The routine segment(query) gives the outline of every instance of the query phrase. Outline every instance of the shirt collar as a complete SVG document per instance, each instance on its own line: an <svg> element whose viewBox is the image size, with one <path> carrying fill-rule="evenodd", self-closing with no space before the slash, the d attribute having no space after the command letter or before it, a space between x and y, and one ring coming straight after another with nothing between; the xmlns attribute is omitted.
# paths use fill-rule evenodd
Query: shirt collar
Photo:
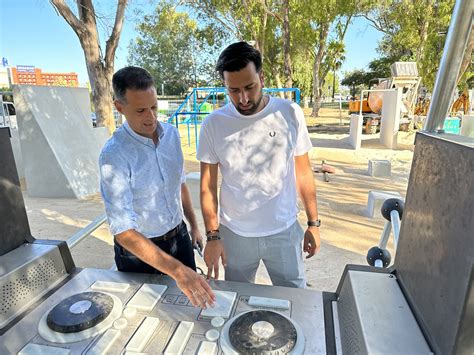
<svg viewBox="0 0 474 355"><path fill-rule="evenodd" d="M123 126L126 132L133 138L141 143L142 143L149 146L155 147L155 145L152 139L142 136L136 133L129 125L127 119L123 124ZM158 120L157 125L158 141L157 145L159 145L159 143L164 134L164 131L162 126L160 122Z"/></svg>

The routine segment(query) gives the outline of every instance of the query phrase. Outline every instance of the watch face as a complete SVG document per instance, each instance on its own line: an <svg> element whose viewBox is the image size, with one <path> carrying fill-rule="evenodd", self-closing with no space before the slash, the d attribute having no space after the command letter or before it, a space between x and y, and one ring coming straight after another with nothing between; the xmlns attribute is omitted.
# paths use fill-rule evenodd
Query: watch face
<svg viewBox="0 0 474 355"><path fill-rule="evenodd" d="M320 227L321 223L321 220L319 219L315 221L308 221L307 224L308 226L319 227Z"/></svg>

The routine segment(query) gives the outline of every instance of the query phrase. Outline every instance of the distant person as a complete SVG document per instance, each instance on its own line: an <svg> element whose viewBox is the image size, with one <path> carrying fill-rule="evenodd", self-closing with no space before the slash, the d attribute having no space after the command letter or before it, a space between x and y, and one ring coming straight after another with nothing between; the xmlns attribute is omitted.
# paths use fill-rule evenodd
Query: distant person
<svg viewBox="0 0 474 355"><path fill-rule="evenodd" d="M319 217L317 209L316 192L308 151L312 148L302 110L296 103L262 94L264 80L261 55L256 49L243 41L229 46L220 55L216 68L223 80L231 102L208 116L202 125L197 156L201 163L201 205L206 228L207 243L204 253L204 258L208 268L208 278L219 276L219 259L225 265L225 280L248 282L254 282L259 263L262 259L274 285L305 288L306 284L303 262L303 251L308 253L307 258L312 257L320 247ZM297 220L297 191L300 196L306 212L308 224L304 232ZM220 169L222 180L219 200L217 194L218 169Z"/></svg>
<svg viewBox="0 0 474 355"><path fill-rule="evenodd" d="M101 180L100 184L111 233L114 235L115 262L119 271L159 274L167 274L175 280L178 286L194 305L205 306L213 303L214 295L206 280L196 273L193 247L195 243L202 247L202 237L198 227L185 177L179 133L171 124L157 122L157 96L154 81L150 73L141 68L130 66L117 71L112 78L116 109L125 116L126 121L105 144L99 159ZM190 236L183 220L183 213L190 225Z"/></svg>

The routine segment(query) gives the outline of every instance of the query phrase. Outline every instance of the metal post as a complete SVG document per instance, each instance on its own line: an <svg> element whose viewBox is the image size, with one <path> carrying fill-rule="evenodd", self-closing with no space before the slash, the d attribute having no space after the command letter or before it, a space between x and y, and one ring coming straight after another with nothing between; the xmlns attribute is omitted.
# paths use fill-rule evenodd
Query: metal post
<svg viewBox="0 0 474 355"><path fill-rule="evenodd" d="M99 227L107 220L105 213L97 218L88 225L73 235L69 238L66 241L69 248L70 249L74 247L76 245L86 237L96 230Z"/></svg>
<svg viewBox="0 0 474 355"><path fill-rule="evenodd" d="M391 227L392 225L390 221L387 221L382 232L381 237L379 244L379 248L382 249L386 249L386 248L390 234L392 227Z"/></svg>
<svg viewBox="0 0 474 355"><path fill-rule="evenodd" d="M400 229L400 219L399 214L397 210L393 210L390 212L391 222L394 238L394 246L397 247L399 237Z"/></svg>
<svg viewBox="0 0 474 355"><path fill-rule="evenodd" d="M474 3L472 0L460 0L456 1L441 60L439 69L436 78L435 84L427 118L424 127L424 131L431 132L436 132L442 128L445 120L448 113L452 98L457 82L458 75L463 57L472 27Z"/></svg>
<svg viewBox="0 0 474 355"><path fill-rule="evenodd" d="M339 111L340 125L342 125L342 96L340 93L339 100Z"/></svg>

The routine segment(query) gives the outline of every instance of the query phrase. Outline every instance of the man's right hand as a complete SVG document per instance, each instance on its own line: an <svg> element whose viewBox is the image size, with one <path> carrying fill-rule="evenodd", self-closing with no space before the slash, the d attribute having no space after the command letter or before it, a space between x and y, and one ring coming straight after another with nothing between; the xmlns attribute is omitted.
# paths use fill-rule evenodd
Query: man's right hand
<svg viewBox="0 0 474 355"><path fill-rule="evenodd" d="M180 290L187 296L194 306L197 306L205 309L207 303L213 308L216 298L212 290L209 285L204 278L194 271L188 267L182 265L173 276Z"/></svg>
<svg viewBox="0 0 474 355"><path fill-rule="evenodd" d="M227 265L227 260L225 251L223 243L219 240L214 240L206 243L206 246L204 252L204 260L208 268L207 277L208 280L212 278L212 274L214 274L214 279L218 279L219 275L219 260L221 257L223 266L226 267Z"/></svg>

